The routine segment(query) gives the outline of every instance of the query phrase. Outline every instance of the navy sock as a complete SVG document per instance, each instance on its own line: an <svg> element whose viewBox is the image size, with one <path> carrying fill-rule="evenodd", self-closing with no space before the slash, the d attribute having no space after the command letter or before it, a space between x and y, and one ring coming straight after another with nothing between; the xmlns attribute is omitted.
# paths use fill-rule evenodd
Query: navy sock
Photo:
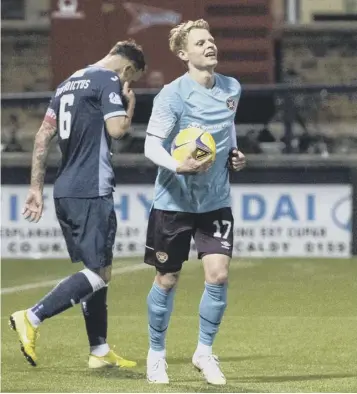
<svg viewBox="0 0 357 394"><path fill-rule="evenodd" d="M215 336L218 331L227 303L227 284L216 285L205 283L205 289L202 296L199 309L200 320L199 329L199 342L208 346L212 346Z"/></svg>
<svg viewBox="0 0 357 394"><path fill-rule="evenodd" d="M165 349L165 344L166 334L173 306L175 287L167 291L161 288L155 283L154 283L147 297L148 310L149 326L149 331L150 349L157 351L161 351Z"/></svg>
<svg viewBox="0 0 357 394"><path fill-rule="evenodd" d="M87 270L83 270L63 280L49 293L30 310L39 318L40 322L41 321L54 316L66 310L80 302L81 299L94 291L92 290L104 286L104 281L96 274Z"/></svg>
<svg viewBox="0 0 357 394"><path fill-rule="evenodd" d="M90 346L94 346L101 345L106 343L107 335L107 328L108 324L107 317L107 295L108 287L106 286L95 292L91 294L81 301L82 311L84 316L86 327L88 337Z"/></svg>

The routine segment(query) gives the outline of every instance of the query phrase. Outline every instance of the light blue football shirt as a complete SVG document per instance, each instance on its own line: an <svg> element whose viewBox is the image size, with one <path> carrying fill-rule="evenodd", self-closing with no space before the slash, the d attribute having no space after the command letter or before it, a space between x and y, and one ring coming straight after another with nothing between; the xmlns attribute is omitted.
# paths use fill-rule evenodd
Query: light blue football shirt
<svg viewBox="0 0 357 394"><path fill-rule="evenodd" d="M198 213L207 212L231 206L229 175L227 167L227 163L229 152L232 147L231 129L234 125L234 121L241 90L240 84L236 79L215 73L215 86L211 89L207 89L194 80L186 73L163 88L155 98L152 112L147 131L148 133L164 139L164 148L170 153L171 143L180 130L190 127L199 127L211 133L216 143L217 151L215 162L208 171L200 174L186 175L174 173L164 168L159 167L155 185L153 207L162 210Z"/></svg>

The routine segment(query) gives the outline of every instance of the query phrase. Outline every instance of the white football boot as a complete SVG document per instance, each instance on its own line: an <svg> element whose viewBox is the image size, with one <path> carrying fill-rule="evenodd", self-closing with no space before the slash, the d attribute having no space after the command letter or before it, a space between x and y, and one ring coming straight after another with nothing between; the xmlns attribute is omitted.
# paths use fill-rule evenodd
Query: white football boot
<svg viewBox="0 0 357 394"><path fill-rule="evenodd" d="M218 357L214 355L209 355L199 354L196 352L193 356L192 360L193 366L201 372L208 383L214 385L226 385L226 379L220 368L219 363Z"/></svg>
<svg viewBox="0 0 357 394"><path fill-rule="evenodd" d="M149 354L147 358L147 380L149 383L158 384L167 384L169 383L169 379L166 371L168 367L166 361L165 357L155 358L157 357L150 357L150 351Z"/></svg>

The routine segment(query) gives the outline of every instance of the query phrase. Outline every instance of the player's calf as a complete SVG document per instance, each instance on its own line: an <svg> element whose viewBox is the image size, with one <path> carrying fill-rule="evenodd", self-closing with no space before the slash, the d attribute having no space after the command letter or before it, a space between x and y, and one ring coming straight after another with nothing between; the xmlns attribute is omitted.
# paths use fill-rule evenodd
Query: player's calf
<svg viewBox="0 0 357 394"><path fill-rule="evenodd" d="M227 305L227 284L215 285L205 283L205 289L202 296L199 308L199 341L197 349L202 353L206 346L207 348L207 354L211 354L213 342L218 331L224 313Z"/></svg>
<svg viewBox="0 0 357 394"><path fill-rule="evenodd" d="M83 314L85 321L86 329L90 347L90 360L92 359L89 364L100 365L107 363L108 360L104 359L106 357L110 354L110 349L107 343L108 314L107 305L107 300L108 284L111 278L112 265L93 270L93 271L100 276L106 285L97 291L88 295L88 296L81 300L81 305Z"/></svg>
<svg viewBox="0 0 357 394"><path fill-rule="evenodd" d="M166 334L170 318L173 308L175 288L172 288L168 290L162 288L155 283L154 283L147 297L148 313L149 331L150 349L152 352L156 352L164 354L165 350L165 344Z"/></svg>
<svg viewBox="0 0 357 394"><path fill-rule="evenodd" d="M80 302L81 299L105 286L105 284L102 278L92 271L86 268L64 279L56 285L57 286L32 308L28 309L27 316L31 324L36 328L46 319L54 316L64 311Z"/></svg>
<svg viewBox="0 0 357 394"><path fill-rule="evenodd" d="M107 305L107 295L108 287L106 286L93 293L89 294L88 296L81 300L81 307L85 322L90 349L90 354L100 358L104 356L110 351L107 341L108 314Z"/></svg>
<svg viewBox="0 0 357 394"><path fill-rule="evenodd" d="M175 292L175 286L177 283L180 272L161 274L163 273L158 272L147 298L149 327L150 349L151 352L158 352L163 354L165 351L165 345L166 333L173 307Z"/></svg>
<svg viewBox="0 0 357 394"><path fill-rule="evenodd" d="M165 384L169 382L166 370L167 366L165 358L166 352L165 347L166 335L173 306L175 291L175 286L179 277L179 272L174 273L157 274L155 280L147 298L149 328L149 336L150 346L147 359L147 378L148 382L153 383Z"/></svg>
<svg viewBox="0 0 357 394"><path fill-rule="evenodd" d="M98 290L105 286L105 284L102 278L92 271L86 268L79 272L78 272L63 280L49 293L38 303L28 311L28 316L30 321L34 326L38 326L43 321L58 314L79 303L81 299L85 297L89 294Z"/></svg>
<svg viewBox="0 0 357 394"><path fill-rule="evenodd" d="M197 347L192 360L195 367L201 371L208 383L220 385L226 383L225 378L219 366L218 358L212 354L212 346L216 335L219 329L227 304L227 288L229 256L220 256L210 255L203 258L206 280L205 285L205 289L202 296L199 309L199 339ZM208 284L207 280L211 281Z"/></svg>

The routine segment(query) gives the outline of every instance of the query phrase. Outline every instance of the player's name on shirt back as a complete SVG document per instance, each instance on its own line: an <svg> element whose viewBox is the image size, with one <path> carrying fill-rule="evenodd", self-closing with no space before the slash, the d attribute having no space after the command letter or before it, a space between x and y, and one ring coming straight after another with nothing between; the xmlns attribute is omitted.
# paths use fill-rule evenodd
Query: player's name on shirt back
<svg viewBox="0 0 357 394"><path fill-rule="evenodd" d="M56 90L55 97L57 97L62 94L71 91L87 89L89 88L91 81L92 80L86 79L82 79L80 80L72 81L68 81L64 86L60 87Z"/></svg>

